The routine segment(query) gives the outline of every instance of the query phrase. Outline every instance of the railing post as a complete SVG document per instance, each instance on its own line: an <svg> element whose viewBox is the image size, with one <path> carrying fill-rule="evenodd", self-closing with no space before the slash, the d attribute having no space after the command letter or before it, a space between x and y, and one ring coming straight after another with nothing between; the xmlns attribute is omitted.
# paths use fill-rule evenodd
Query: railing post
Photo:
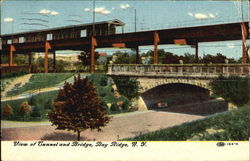
<svg viewBox="0 0 250 161"><path fill-rule="evenodd" d="M108 67L108 74L112 74L112 64L109 64Z"/></svg>

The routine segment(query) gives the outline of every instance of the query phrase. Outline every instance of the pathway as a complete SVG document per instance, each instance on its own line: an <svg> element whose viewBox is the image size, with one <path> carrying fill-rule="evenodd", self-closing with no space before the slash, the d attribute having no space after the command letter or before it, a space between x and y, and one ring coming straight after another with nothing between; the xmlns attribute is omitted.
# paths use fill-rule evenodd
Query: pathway
<svg viewBox="0 0 250 161"><path fill-rule="evenodd" d="M91 140L112 141L116 140L135 136L143 133L147 133L153 131L163 128L165 128L200 119L205 118L201 116L183 114L166 112L148 111L139 111L131 113L124 114L114 115L111 122L100 132L98 132L95 130L87 130L81 133L81 140ZM64 130L55 130L55 126L50 126L48 121L41 124L37 123L23 123L23 124L12 122L2 122L2 140L76 140L76 134L72 132L68 132Z"/></svg>
<svg viewBox="0 0 250 161"><path fill-rule="evenodd" d="M8 91L12 90L15 86L16 84L20 84L19 87L23 86L26 82L27 83L32 75L33 74L26 74L26 75L19 77L18 77L14 79L10 83L5 89L2 93L1 91L1 97L5 97Z"/></svg>

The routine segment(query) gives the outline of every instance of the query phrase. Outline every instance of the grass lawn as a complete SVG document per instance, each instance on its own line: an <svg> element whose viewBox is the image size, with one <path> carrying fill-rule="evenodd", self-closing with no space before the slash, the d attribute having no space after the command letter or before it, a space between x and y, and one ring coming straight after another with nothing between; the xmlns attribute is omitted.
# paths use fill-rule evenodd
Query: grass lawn
<svg viewBox="0 0 250 161"><path fill-rule="evenodd" d="M37 74L33 74L28 83L27 83L23 86L16 89L8 92L7 95L8 96L12 96L17 95L30 90L36 90L41 88L50 87L57 85L57 84L62 82L74 75L76 73L41 73Z"/></svg>
<svg viewBox="0 0 250 161"><path fill-rule="evenodd" d="M204 141L215 140L248 140L250 136L250 105L246 105L241 107L237 110L227 112L219 114L200 120L165 129L163 129L153 132L145 134L132 138L125 139L123 140L144 141L175 141L198 140Z"/></svg>

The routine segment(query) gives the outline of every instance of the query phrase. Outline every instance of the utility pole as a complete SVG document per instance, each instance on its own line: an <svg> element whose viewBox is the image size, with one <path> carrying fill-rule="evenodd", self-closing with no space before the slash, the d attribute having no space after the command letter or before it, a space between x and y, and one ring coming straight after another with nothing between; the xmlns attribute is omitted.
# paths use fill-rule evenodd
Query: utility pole
<svg viewBox="0 0 250 161"><path fill-rule="evenodd" d="M93 27L92 35L94 38L95 34L95 0L93 0L93 20L92 29Z"/></svg>
<svg viewBox="0 0 250 161"><path fill-rule="evenodd" d="M136 9L135 7L135 31L136 33L136 29L137 25L136 27L137 22L137 18L136 15L137 17Z"/></svg>

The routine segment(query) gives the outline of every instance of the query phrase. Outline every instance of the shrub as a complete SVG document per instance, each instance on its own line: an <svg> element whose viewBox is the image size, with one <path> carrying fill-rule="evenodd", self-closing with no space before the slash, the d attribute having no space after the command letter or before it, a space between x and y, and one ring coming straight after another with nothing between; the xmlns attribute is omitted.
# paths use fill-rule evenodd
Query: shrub
<svg viewBox="0 0 250 161"><path fill-rule="evenodd" d="M39 107L35 106L32 111L31 116L34 117L41 117L42 113L41 114L41 109Z"/></svg>
<svg viewBox="0 0 250 161"><path fill-rule="evenodd" d="M45 103L44 105L44 109L52 109L53 107L52 99L48 99Z"/></svg>
<svg viewBox="0 0 250 161"><path fill-rule="evenodd" d="M133 98L137 97L139 94L139 83L136 79L127 77L114 77L113 79L117 87L120 94L126 97L131 100Z"/></svg>
<svg viewBox="0 0 250 161"><path fill-rule="evenodd" d="M108 78L106 76L102 76L104 77L101 77L100 81L100 85L103 86L107 86L107 84Z"/></svg>
<svg viewBox="0 0 250 161"><path fill-rule="evenodd" d="M18 111L20 115L24 117L29 116L30 112L31 112L31 108L29 104L27 103L29 102L24 101L26 102L22 102L19 106Z"/></svg>
<svg viewBox="0 0 250 161"><path fill-rule="evenodd" d="M13 108L8 104L7 103L3 109L3 116L4 116L8 118L10 118L13 114Z"/></svg>
<svg viewBox="0 0 250 161"><path fill-rule="evenodd" d="M118 107L117 103L112 103L111 107L110 108L111 111L120 111L119 106Z"/></svg>
<svg viewBox="0 0 250 161"><path fill-rule="evenodd" d="M31 97L28 102L29 105L34 106L36 104L36 100L35 100L34 96L31 96Z"/></svg>
<svg viewBox="0 0 250 161"><path fill-rule="evenodd" d="M129 107L131 104L129 100L127 99L125 99L122 105L122 109L126 111L128 111Z"/></svg>
<svg viewBox="0 0 250 161"><path fill-rule="evenodd" d="M5 73L1 73L1 79L11 78L15 77L22 76L29 73L27 70L20 70L22 71L15 72Z"/></svg>
<svg viewBox="0 0 250 161"><path fill-rule="evenodd" d="M211 82L210 81L210 85L214 94L218 95L224 98L226 101L231 102L235 104L240 106L241 105L248 103L250 94L250 89L249 78L247 77L244 78L236 76L230 76L228 77L220 76Z"/></svg>

